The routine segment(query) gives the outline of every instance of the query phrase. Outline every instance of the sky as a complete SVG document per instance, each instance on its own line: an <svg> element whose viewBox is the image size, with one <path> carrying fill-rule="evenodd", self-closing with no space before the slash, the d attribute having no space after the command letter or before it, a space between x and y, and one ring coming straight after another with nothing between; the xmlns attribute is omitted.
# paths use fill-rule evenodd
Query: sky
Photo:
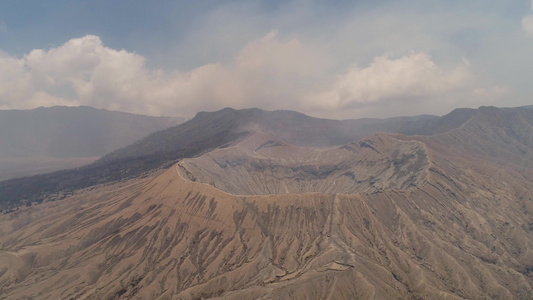
<svg viewBox="0 0 533 300"><path fill-rule="evenodd" d="M78 106L82 105L141 114L192 117L199 111L215 111L229 106L237 109L255 107L268 110L294 110L318 117L340 119L428 114L443 115L458 107L476 107L487 105L506 107L533 104L533 2L526 0L485 0L459 1L453 0L341 1L138 1L134 0L96 1L47 1L1 0L0 5L0 109L28 109L58 105Z"/></svg>

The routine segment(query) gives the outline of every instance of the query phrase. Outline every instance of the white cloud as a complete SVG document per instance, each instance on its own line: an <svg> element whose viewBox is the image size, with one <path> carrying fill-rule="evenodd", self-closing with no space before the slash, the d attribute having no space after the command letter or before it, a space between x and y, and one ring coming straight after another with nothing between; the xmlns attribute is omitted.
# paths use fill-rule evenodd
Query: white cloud
<svg viewBox="0 0 533 300"><path fill-rule="evenodd" d="M524 16L522 19L522 27L523 29L528 35L533 36L533 14L531 14ZM531 1L531 8L533 11L533 1Z"/></svg>
<svg viewBox="0 0 533 300"><path fill-rule="evenodd" d="M200 110L215 110L228 106L236 108L257 107L265 109L292 109L319 115L333 117L349 110L376 111L422 98L443 103L454 103L445 97L462 94L472 98L472 91L477 88L467 59L463 57L455 67L447 68L437 65L427 53L417 52L398 58L387 56L376 57L365 69L353 64L346 73L336 76L329 71L328 57L296 39L281 40L274 30L258 40L250 42L237 54L232 62L226 64L216 63L204 65L186 72L154 70L147 67L145 58L141 55L123 50L115 50L104 46L98 36L90 35L70 40L61 46L45 50L37 49L18 59L0 52L0 109L25 108L56 105L83 105L144 114L189 116ZM487 93L495 90L480 88L476 94Z"/></svg>
<svg viewBox="0 0 533 300"><path fill-rule="evenodd" d="M317 73L319 64L317 58L296 40L279 41L273 31L264 37L247 45L230 65L209 64L196 68L188 72L151 70L145 66L145 57L123 50L118 51L104 46L99 37L91 35L71 40L61 46L47 50L36 49L19 59L4 55L0 56L0 108L30 108L41 105L48 106L53 104L88 105L96 107L151 114L190 114L203 109L213 110L227 106L240 107L258 106L266 108L288 107L287 100L296 97L296 93L309 86L305 79Z"/></svg>
<svg viewBox="0 0 533 300"><path fill-rule="evenodd" d="M525 32L529 35L533 36L533 15L528 15L522 18L522 26Z"/></svg>
<svg viewBox="0 0 533 300"><path fill-rule="evenodd" d="M472 84L473 77L468 68L467 64L464 63L448 71L443 70L433 62L427 53L412 53L397 59L386 56L378 56L368 67L363 68L353 65L345 74L338 76L337 80L330 91L314 96L313 105L332 110L381 105L386 101L405 101L409 99L416 99L421 97L430 98L459 90Z"/></svg>

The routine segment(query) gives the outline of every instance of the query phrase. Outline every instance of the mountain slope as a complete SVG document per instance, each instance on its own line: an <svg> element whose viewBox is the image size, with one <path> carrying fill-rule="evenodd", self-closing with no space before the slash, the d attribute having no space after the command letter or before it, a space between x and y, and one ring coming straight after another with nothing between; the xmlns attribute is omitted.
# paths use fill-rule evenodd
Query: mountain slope
<svg viewBox="0 0 533 300"><path fill-rule="evenodd" d="M191 181L181 176L177 164L156 177L141 178L82 191L63 200L25 208L0 216L0 273L0 295L6 298L199 299L209 298L236 299L273 298L278 299L530 299L533 295L533 232L533 182L510 165L504 167L486 155L469 152L454 144L444 148L447 138L377 134L370 141L384 140L371 146L381 154L402 145L423 144L427 159L426 180L416 185L372 190L364 193L342 194L325 190L309 193L245 196L229 194L204 183ZM276 149L251 147L271 141L271 135L262 135L255 142L243 138L232 146L259 151L263 156ZM376 173L377 181L388 177L386 173ZM280 184L289 180L283 176L278 179ZM374 151L366 146L357 151Z"/></svg>
<svg viewBox="0 0 533 300"><path fill-rule="evenodd" d="M512 164L514 168L518 168L526 171L533 167L533 111L525 108L507 108L481 107L476 112L474 116L460 127L440 135L430 138L444 145L452 145L457 148L479 155L483 155L505 164Z"/></svg>
<svg viewBox="0 0 533 300"><path fill-rule="evenodd" d="M195 156L218 147L225 147L253 131L261 131L271 134L282 141L300 146L314 146L323 147L346 144L362 138L369 134L381 131L410 134L430 134L460 127L468 118L424 116L384 119L332 120L313 118L300 113L288 111L277 111L269 112L256 109L236 110L228 108L212 113L200 112L192 120L171 128L154 133L128 146L110 153L94 163L78 169L26 178L0 182L0 206L4 208L17 206L23 203L39 202L53 194L65 194L77 189L99 184L132 178L156 169L168 167L180 159ZM457 122L443 121L451 119Z"/></svg>
<svg viewBox="0 0 533 300"><path fill-rule="evenodd" d="M159 130L182 123L182 118L156 117L151 117L126 113L95 109L90 107L59 107L41 108L32 110L6 110L0 111L0 179L10 176L32 175L36 172L53 169L54 164L60 164L63 160L68 167L68 162L86 162L89 157L93 161L107 153L130 144L144 136ZM10 168L15 170L17 166L25 166L23 163L28 161L32 162L34 166L34 172L28 165L26 173L8 174L3 165L15 165Z"/></svg>
<svg viewBox="0 0 533 300"><path fill-rule="evenodd" d="M116 159L140 157L150 155L158 155L172 152L187 144L194 144L207 139L212 139L220 135L226 135L258 131L269 133L284 142L299 146L307 146L324 147L345 144L360 139L369 134L381 131L398 133L411 132L416 133L426 128L428 124L440 118L433 116L423 116L382 119L333 120L316 118L292 111L265 111L258 109L249 109L237 110L226 108L217 112L210 113L206 112L200 112L191 120L177 127L158 132L138 141L132 145L113 152L102 158L102 163Z"/></svg>

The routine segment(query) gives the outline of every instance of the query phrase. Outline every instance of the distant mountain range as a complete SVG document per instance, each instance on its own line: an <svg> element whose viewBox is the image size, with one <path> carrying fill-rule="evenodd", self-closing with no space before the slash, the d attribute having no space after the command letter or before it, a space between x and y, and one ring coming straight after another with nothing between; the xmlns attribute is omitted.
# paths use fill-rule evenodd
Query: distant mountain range
<svg viewBox="0 0 533 300"><path fill-rule="evenodd" d="M112 151L130 144L139 139L153 132L182 123L184 118L154 117L97 109L89 107L58 107L40 108L29 110L0 110L0 180L12 177L26 176L38 173L43 173L77 166L89 163Z"/></svg>

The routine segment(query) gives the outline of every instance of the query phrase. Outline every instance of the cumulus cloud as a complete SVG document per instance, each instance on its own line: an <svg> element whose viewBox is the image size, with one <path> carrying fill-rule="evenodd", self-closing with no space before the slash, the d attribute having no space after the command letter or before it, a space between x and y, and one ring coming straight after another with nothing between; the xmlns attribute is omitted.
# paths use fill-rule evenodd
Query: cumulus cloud
<svg viewBox="0 0 533 300"><path fill-rule="evenodd" d="M217 64L207 64L186 72L174 71L150 70L146 66L144 57L124 50L115 50L104 46L98 36L90 35L80 38L73 39L61 46L47 50L36 49L18 60L3 53L0 58L0 108L30 108L41 105L48 106L53 104L70 105L88 105L96 107L150 114L189 114L202 109L216 109L227 106L240 107L258 106L267 108L286 107L287 99L295 98L304 89L308 88L309 82L305 80L319 72L317 58L312 52L306 49L297 40L279 41L276 36L276 32L271 32L262 38L247 45L236 57L233 63L227 65Z"/></svg>
<svg viewBox="0 0 533 300"><path fill-rule="evenodd" d="M352 66L344 73L336 76L330 72L323 54L295 39L283 40L273 31L247 45L227 64L216 63L203 65L188 71L166 71L148 68L144 57L135 53L105 47L98 36L90 35L71 40L60 46L46 50L36 49L18 59L0 52L0 109L6 109L58 105L88 105L93 107L155 115L174 115L189 116L200 110L215 110L228 106L236 108L257 107L265 109L292 109L319 115L323 112L342 111L361 108L383 107L387 108L394 104L405 103L419 98L436 99L466 90L470 96L476 87L468 62L463 57L463 62L452 68L443 68L437 65L427 53L415 52L397 59L387 55L377 57L366 67ZM491 89L478 89L477 94L488 93Z"/></svg>
<svg viewBox="0 0 533 300"><path fill-rule="evenodd" d="M464 62L451 70L445 71L435 64L427 53L413 53L396 59L386 56L377 56L368 67L364 68L353 65L346 73L339 76L332 89L314 97L316 106L332 110L379 105L386 101L404 101L408 99L416 99L421 97L430 98L462 89L472 83L473 77L468 68L468 64Z"/></svg>

